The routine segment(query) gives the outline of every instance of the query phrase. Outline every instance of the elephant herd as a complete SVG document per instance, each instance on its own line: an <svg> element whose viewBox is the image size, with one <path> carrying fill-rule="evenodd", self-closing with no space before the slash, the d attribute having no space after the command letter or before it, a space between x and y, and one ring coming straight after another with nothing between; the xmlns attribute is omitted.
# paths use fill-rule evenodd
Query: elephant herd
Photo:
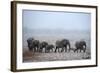
<svg viewBox="0 0 100 73"><path fill-rule="evenodd" d="M55 42L55 45L51 44L47 44L49 43L45 41L40 42L39 40L35 40L34 38L28 38L27 41L29 51L39 52L43 52L43 49L45 49L45 53L52 52L50 51L55 52L68 52L66 51L70 52L70 50L73 50L75 52L81 51L79 52L83 51L84 53L86 50L86 42L84 41L77 41L75 44L75 49L72 49L71 46L70 41L66 39L58 40Z"/></svg>

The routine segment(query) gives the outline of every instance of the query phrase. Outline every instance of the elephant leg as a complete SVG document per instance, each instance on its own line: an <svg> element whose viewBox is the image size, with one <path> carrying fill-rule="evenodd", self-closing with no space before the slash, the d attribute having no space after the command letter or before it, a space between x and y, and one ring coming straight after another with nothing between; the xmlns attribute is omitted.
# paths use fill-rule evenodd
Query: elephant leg
<svg viewBox="0 0 100 73"><path fill-rule="evenodd" d="M76 49L73 51L76 52Z"/></svg>
<svg viewBox="0 0 100 73"><path fill-rule="evenodd" d="M34 46L33 51L34 53L36 48Z"/></svg>
<svg viewBox="0 0 100 73"><path fill-rule="evenodd" d="M39 52L42 52L42 48L41 49L40 47Z"/></svg>
<svg viewBox="0 0 100 73"><path fill-rule="evenodd" d="M50 51L50 49L48 49L47 52L48 54Z"/></svg>
<svg viewBox="0 0 100 73"><path fill-rule="evenodd" d="M78 53L78 49L77 49L74 51Z"/></svg>
<svg viewBox="0 0 100 73"><path fill-rule="evenodd" d="M36 51L38 52L39 47L37 47Z"/></svg>
<svg viewBox="0 0 100 73"><path fill-rule="evenodd" d="M50 50L45 47L44 49L45 53L49 53L47 52Z"/></svg>
<svg viewBox="0 0 100 73"><path fill-rule="evenodd" d="M40 52L40 49L38 49L38 52Z"/></svg>
<svg viewBox="0 0 100 73"><path fill-rule="evenodd" d="M45 52L46 54L47 50L45 47Z"/></svg>
<svg viewBox="0 0 100 73"><path fill-rule="evenodd" d="M33 47L29 45L28 44L29 51L33 51Z"/></svg>
<svg viewBox="0 0 100 73"><path fill-rule="evenodd" d="M39 46L37 49L37 52L39 52Z"/></svg>
<svg viewBox="0 0 100 73"><path fill-rule="evenodd" d="M65 51L64 50L64 48L62 48L61 52Z"/></svg>
<svg viewBox="0 0 100 73"><path fill-rule="evenodd" d="M56 51L58 49L55 49L55 53Z"/></svg>
<svg viewBox="0 0 100 73"><path fill-rule="evenodd" d="M63 48L58 48L59 53L60 52L63 52Z"/></svg>
<svg viewBox="0 0 100 73"><path fill-rule="evenodd" d="M49 51L51 50L47 50L47 53L51 52Z"/></svg>
<svg viewBox="0 0 100 73"><path fill-rule="evenodd" d="M47 50L47 54L48 53L51 51Z"/></svg>
<svg viewBox="0 0 100 73"><path fill-rule="evenodd" d="M37 47L35 47L35 53L37 51Z"/></svg>
<svg viewBox="0 0 100 73"><path fill-rule="evenodd" d="M77 49L77 54L79 51L79 49Z"/></svg>
<svg viewBox="0 0 100 73"><path fill-rule="evenodd" d="M87 50L84 50L84 54L86 51Z"/></svg>
<svg viewBox="0 0 100 73"><path fill-rule="evenodd" d="M78 54L78 49L76 51Z"/></svg>
<svg viewBox="0 0 100 73"><path fill-rule="evenodd" d="M49 49L48 51L50 54L51 50L51 49Z"/></svg>
<svg viewBox="0 0 100 73"><path fill-rule="evenodd" d="M45 49L45 53L47 53L49 51Z"/></svg>
<svg viewBox="0 0 100 73"><path fill-rule="evenodd" d="M68 51L69 52L73 49L69 48Z"/></svg>
<svg viewBox="0 0 100 73"><path fill-rule="evenodd" d="M53 53L53 48L51 49L52 51Z"/></svg>
<svg viewBox="0 0 100 73"><path fill-rule="evenodd" d="M48 53L51 51L48 49L47 52Z"/></svg>
<svg viewBox="0 0 100 73"><path fill-rule="evenodd" d="M48 50L50 51L48 52L53 52L52 48Z"/></svg>
<svg viewBox="0 0 100 73"><path fill-rule="evenodd" d="M43 48L42 47L41 52L43 52Z"/></svg>
<svg viewBox="0 0 100 73"><path fill-rule="evenodd" d="M32 51L34 52L34 47Z"/></svg>
<svg viewBox="0 0 100 73"><path fill-rule="evenodd" d="M86 48L85 46L84 52L86 52Z"/></svg>
<svg viewBox="0 0 100 73"><path fill-rule="evenodd" d="M59 48L58 47L58 52L60 52Z"/></svg>
<svg viewBox="0 0 100 73"><path fill-rule="evenodd" d="M86 49L84 49L83 51L85 54L86 50Z"/></svg>
<svg viewBox="0 0 100 73"><path fill-rule="evenodd" d="M65 50L66 53L68 49L66 45Z"/></svg>
<svg viewBox="0 0 100 73"><path fill-rule="evenodd" d="M72 50L69 46L68 52L70 52Z"/></svg>
<svg viewBox="0 0 100 73"><path fill-rule="evenodd" d="M58 49L56 46L55 52L57 52L57 48Z"/></svg>
<svg viewBox="0 0 100 73"><path fill-rule="evenodd" d="M66 53L68 50L68 48L66 44L65 51Z"/></svg>
<svg viewBox="0 0 100 73"><path fill-rule="evenodd" d="M69 53L71 49L70 47L70 44L67 46L69 46L68 49Z"/></svg>
<svg viewBox="0 0 100 73"><path fill-rule="evenodd" d="M80 51L81 53L81 48Z"/></svg>
<svg viewBox="0 0 100 73"><path fill-rule="evenodd" d="M73 51L76 52L78 53L78 48L77 48Z"/></svg>
<svg viewBox="0 0 100 73"><path fill-rule="evenodd" d="M33 51L33 48L29 47L29 51Z"/></svg>
<svg viewBox="0 0 100 73"><path fill-rule="evenodd" d="M35 53L37 51L37 47L35 47L34 49Z"/></svg>

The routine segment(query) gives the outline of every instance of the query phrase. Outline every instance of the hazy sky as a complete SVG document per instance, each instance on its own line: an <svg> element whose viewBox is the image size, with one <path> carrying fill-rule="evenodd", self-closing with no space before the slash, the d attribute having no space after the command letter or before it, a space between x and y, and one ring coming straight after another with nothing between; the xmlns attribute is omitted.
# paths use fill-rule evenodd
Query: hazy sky
<svg viewBox="0 0 100 73"><path fill-rule="evenodd" d="M72 12L74 13L70 12L58 12L46 11L42 11L28 10L23 10L23 27L31 29L53 29L51 30L55 29L59 29L70 30L84 30L89 31L91 26L90 27L91 23L91 14L89 13L76 13Z"/></svg>

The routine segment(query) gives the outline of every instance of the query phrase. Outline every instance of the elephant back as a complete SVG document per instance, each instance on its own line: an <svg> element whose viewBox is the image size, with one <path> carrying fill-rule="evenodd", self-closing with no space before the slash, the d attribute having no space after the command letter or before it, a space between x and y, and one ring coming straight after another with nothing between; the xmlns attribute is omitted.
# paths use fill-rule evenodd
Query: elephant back
<svg viewBox="0 0 100 73"><path fill-rule="evenodd" d="M48 46L48 43L44 41L40 43L40 47L46 47L47 44Z"/></svg>
<svg viewBox="0 0 100 73"><path fill-rule="evenodd" d="M57 46L61 45L61 41L57 40L56 42L56 46Z"/></svg>
<svg viewBox="0 0 100 73"><path fill-rule="evenodd" d="M64 39L60 42L64 45L70 44L69 41L70 40Z"/></svg>
<svg viewBox="0 0 100 73"><path fill-rule="evenodd" d="M86 42L84 41L79 41L75 43L75 45L77 48L81 48L85 45L86 47Z"/></svg>
<svg viewBox="0 0 100 73"><path fill-rule="evenodd" d="M39 40L34 40L33 43L33 45L39 45Z"/></svg>
<svg viewBox="0 0 100 73"><path fill-rule="evenodd" d="M86 47L86 42L84 41L80 41L80 45L85 45Z"/></svg>
<svg viewBox="0 0 100 73"><path fill-rule="evenodd" d="M50 44L52 45L47 45L46 48L54 48L54 45Z"/></svg>

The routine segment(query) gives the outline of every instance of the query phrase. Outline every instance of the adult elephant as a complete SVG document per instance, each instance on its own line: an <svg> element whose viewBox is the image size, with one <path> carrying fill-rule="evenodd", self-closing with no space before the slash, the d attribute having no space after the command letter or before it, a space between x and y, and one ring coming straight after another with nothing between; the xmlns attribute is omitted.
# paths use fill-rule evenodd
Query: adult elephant
<svg viewBox="0 0 100 73"><path fill-rule="evenodd" d="M84 41L79 41L75 43L76 50L75 48L74 52L78 51L76 52L78 52L79 49L81 53L82 49L84 53L86 50L86 42Z"/></svg>
<svg viewBox="0 0 100 73"><path fill-rule="evenodd" d="M51 51L53 52L54 45L50 44L46 46L45 52L47 53Z"/></svg>
<svg viewBox="0 0 100 73"><path fill-rule="evenodd" d="M29 50L29 51L33 51L33 44L34 38L28 38L27 41L28 46Z"/></svg>
<svg viewBox="0 0 100 73"><path fill-rule="evenodd" d="M34 52L38 52L39 50L39 40L33 40L33 48Z"/></svg>
<svg viewBox="0 0 100 73"><path fill-rule="evenodd" d="M61 52L63 52L64 51L67 52L68 49L69 49L70 52L70 43L69 40L66 39L64 39L60 41L56 41L56 49L55 49L55 53L57 50L59 51L60 48L62 49ZM68 48L69 47L69 48Z"/></svg>
<svg viewBox="0 0 100 73"><path fill-rule="evenodd" d="M34 38L29 38L28 40L27 38L28 47L30 51L33 51L34 49L34 52L37 52L39 48L39 40L34 40Z"/></svg>
<svg viewBox="0 0 100 73"><path fill-rule="evenodd" d="M43 50L44 48L46 53L46 47L48 44L48 43L44 41L40 43L39 48L39 52L43 52Z"/></svg>

